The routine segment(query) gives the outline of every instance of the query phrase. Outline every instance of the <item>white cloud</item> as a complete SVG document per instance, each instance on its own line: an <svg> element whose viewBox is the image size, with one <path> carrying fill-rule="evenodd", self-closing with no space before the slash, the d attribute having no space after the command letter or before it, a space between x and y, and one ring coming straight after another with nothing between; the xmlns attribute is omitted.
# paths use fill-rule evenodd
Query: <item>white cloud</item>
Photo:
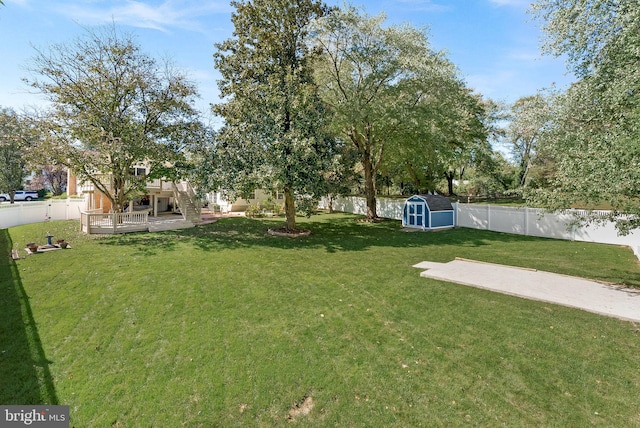
<svg viewBox="0 0 640 428"><path fill-rule="evenodd" d="M114 21L118 23L141 28L148 28L168 32L172 27L196 32L205 31L199 19L208 15L219 13L226 13L231 10L227 1L221 0L207 2L188 0L165 0L156 5L149 1L129 0L119 1L90 1L56 4L55 9L59 14L67 16L84 24L102 24Z"/></svg>
<svg viewBox="0 0 640 428"><path fill-rule="evenodd" d="M432 0L396 0L400 4L409 6L409 9L416 11L443 11L448 10L451 8L450 6L436 3Z"/></svg>
<svg viewBox="0 0 640 428"><path fill-rule="evenodd" d="M528 7L531 2L528 0L489 0L490 3L499 6L524 7Z"/></svg>
<svg viewBox="0 0 640 428"><path fill-rule="evenodd" d="M522 88L522 83L518 81L518 75L515 71L505 69L497 72L490 72L486 74L475 74L466 76L466 80L469 87L473 88L477 92L482 94L486 97L496 99L496 101L512 102L516 100L512 99L497 99L498 94L509 93L519 93ZM518 90L513 92L508 89L516 89Z"/></svg>

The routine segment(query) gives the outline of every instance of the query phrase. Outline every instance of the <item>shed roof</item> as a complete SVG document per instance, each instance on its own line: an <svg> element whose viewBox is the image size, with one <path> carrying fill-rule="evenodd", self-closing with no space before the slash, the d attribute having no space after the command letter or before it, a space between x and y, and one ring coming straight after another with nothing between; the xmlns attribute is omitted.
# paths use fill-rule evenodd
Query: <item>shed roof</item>
<svg viewBox="0 0 640 428"><path fill-rule="evenodd" d="M454 209L449 199L441 195L423 194L425 195L416 195L425 200L428 206L431 211L449 211Z"/></svg>

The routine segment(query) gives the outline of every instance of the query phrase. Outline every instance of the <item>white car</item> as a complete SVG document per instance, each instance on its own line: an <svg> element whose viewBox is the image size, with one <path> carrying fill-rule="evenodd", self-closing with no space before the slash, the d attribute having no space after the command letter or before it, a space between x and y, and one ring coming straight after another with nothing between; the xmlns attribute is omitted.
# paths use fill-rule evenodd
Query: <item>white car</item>
<svg viewBox="0 0 640 428"><path fill-rule="evenodd" d="M38 198L38 193L35 191L16 191L14 197L14 201L29 201L34 200ZM0 194L0 202L10 201L10 194Z"/></svg>

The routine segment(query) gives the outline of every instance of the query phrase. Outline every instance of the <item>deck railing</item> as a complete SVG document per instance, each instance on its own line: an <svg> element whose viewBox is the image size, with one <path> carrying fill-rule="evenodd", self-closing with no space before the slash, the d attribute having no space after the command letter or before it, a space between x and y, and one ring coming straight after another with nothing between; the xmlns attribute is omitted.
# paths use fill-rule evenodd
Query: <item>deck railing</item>
<svg viewBox="0 0 640 428"><path fill-rule="evenodd" d="M81 227L83 232L90 234L110 234L131 232L138 231L147 231L149 226L148 217L148 212L116 213L101 213L81 212Z"/></svg>
<svg viewBox="0 0 640 428"><path fill-rule="evenodd" d="M145 184L145 189L149 189L163 191L171 191L171 186L172 182L165 179L156 178L147 180ZM111 176L107 174L97 175L97 179L104 185L106 189L112 189ZM94 184L88 181L78 183L78 191L85 192L90 192L95 190ZM126 183L129 185L129 182Z"/></svg>

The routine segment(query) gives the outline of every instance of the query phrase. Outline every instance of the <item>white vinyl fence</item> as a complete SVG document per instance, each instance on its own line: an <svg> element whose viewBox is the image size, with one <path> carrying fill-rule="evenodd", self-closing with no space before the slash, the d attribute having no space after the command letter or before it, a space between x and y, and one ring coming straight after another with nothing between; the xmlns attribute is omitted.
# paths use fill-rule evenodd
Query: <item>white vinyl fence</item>
<svg viewBox="0 0 640 428"><path fill-rule="evenodd" d="M0 229L8 228L25 224L35 223L53 220L63 220L80 219L80 211L86 207L86 203L84 199L76 198L69 198L67 199L54 199L43 201L17 202L13 204L6 202L0 204Z"/></svg>
<svg viewBox="0 0 640 428"><path fill-rule="evenodd" d="M596 224L585 226L576 226L572 225L574 218L572 211L564 213L546 213L538 209L472 204L454 203L455 217L455 223L457 227L462 227L541 237L629 246L640 260L640 231L636 231L626 236L618 236L614 223ZM380 217L401 220L404 200L400 199L377 198L377 212ZM366 215L366 203L364 198L358 197L346 197L334 199L333 210ZM329 202L326 198L320 202L320 208L329 208Z"/></svg>

